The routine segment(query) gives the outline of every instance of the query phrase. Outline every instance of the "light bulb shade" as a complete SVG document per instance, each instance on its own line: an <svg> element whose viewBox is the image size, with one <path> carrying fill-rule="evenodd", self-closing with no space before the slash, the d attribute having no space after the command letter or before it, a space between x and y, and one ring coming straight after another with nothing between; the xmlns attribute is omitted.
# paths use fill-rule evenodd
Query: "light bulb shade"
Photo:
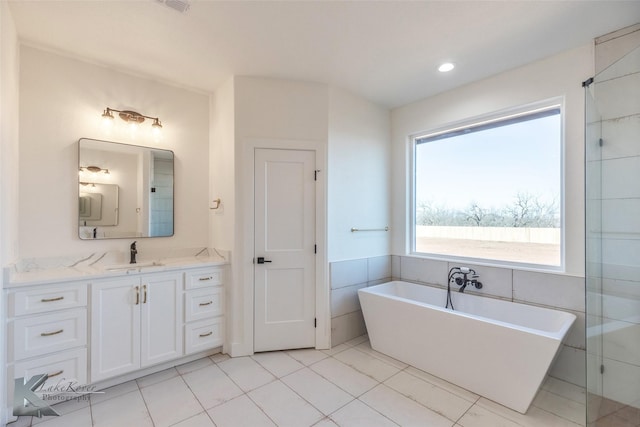
<svg viewBox="0 0 640 427"><path fill-rule="evenodd" d="M102 117L105 120L109 120L109 121L114 119L114 117L109 108L108 108L103 112Z"/></svg>

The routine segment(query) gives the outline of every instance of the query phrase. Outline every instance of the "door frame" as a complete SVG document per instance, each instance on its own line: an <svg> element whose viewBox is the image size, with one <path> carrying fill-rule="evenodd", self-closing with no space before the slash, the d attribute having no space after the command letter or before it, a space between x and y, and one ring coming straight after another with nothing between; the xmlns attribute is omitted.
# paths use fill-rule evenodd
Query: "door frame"
<svg viewBox="0 0 640 427"><path fill-rule="evenodd" d="M242 170L237 176L242 184L242 192L243 196L238 205L236 230L242 237L237 253L237 270L240 288L234 298L238 302L232 305L241 309L239 313L234 313L234 324L238 330L233 331L234 340L231 344L231 356L250 354L254 353L254 271L253 267L255 223L254 188L255 149L279 149L316 151L316 169L318 169L315 203L316 217L315 237L317 246L315 280L315 307L317 323L315 334L315 349L330 349L330 296L327 271L327 199L326 195L327 175L326 141L306 140L245 138L242 143Z"/></svg>

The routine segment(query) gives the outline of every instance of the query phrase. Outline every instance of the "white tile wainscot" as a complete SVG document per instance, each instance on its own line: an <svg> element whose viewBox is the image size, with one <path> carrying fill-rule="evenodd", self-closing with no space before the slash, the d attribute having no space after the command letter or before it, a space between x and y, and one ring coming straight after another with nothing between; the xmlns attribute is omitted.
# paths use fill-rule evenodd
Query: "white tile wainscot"
<svg viewBox="0 0 640 427"><path fill-rule="evenodd" d="M5 272L5 281L7 340L7 401L4 406L8 414L12 412L15 377L28 379L39 374L46 374L50 377L44 384L43 389L64 379L78 386L91 385L94 391L102 389L220 352L224 341L224 280L227 260L197 260L191 259L165 260L159 265L112 271L95 266L83 268L53 269L50 274L45 270L21 272L12 277Z"/></svg>

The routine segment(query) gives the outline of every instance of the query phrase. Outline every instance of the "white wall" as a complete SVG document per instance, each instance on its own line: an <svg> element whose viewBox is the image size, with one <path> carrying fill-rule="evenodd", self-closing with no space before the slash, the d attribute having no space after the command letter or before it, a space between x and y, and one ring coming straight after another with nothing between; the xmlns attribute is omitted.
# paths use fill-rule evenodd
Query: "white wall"
<svg viewBox="0 0 640 427"><path fill-rule="evenodd" d="M23 45L20 51L20 161L19 241L21 258L43 257L111 250L127 250L129 242L121 240L79 241L77 226L77 140L84 137L169 149L175 152L175 236L167 238L142 239L137 247L142 256L146 249L204 247L208 245L208 200L209 96L123 72ZM162 140L156 144L150 133L150 124L144 122L135 136L130 134L125 123L116 117L110 132L102 126L100 114L107 106L118 109L130 109L143 114L160 117L164 126Z"/></svg>
<svg viewBox="0 0 640 427"><path fill-rule="evenodd" d="M220 199L220 204L217 209L209 209L210 221L210 247L221 249L227 251L232 254L232 260L235 260L235 202L236 198L235 187L235 136L234 129L235 125L234 102L234 78L229 78L210 98L210 151L209 167L210 191L209 198L210 208L216 207L213 200ZM226 305L225 313L234 313L234 309L241 295L240 288L236 287L238 272L238 263L234 262L225 279ZM226 317L226 334L227 338L223 352L230 352L229 341L234 340L234 331L244 330L244 319L239 315L232 314Z"/></svg>
<svg viewBox="0 0 640 427"><path fill-rule="evenodd" d="M19 68L19 52L16 29L7 2L0 2L0 110L0 237L0 259L3 265L14 260L17 256L18 250L18 235L17 231L18 217L17 199L18 191L18 144Z"/></svg>
<svg viewBox="0 0 640 427"><path fill-rule="evenodd" d="M560 96L565 98L564 126L565 136L565 190L566 270L567 274L584 275L584 95L581 82L593 75L593 45L588 45L542 60L397 109L392 110L392 208L393 226L396 231L393 235L392 254L405 255L409 246L407 210L409 203L408 167L408 136L417 133L440 127L453 122Z"/></svg>
<svg viewBox="0 0 640 427"><path fill-rule="evenodd" d="M211 97L210 106L210 158L209 163L210 187L209 202L211 208L215 207L213 200L220 199L221 203L217 209L210 209L210 238L211 246L216 248L233 251L235 218L235 179L234 156L235 137L234 128L235 124L234 105L234 79L230 78L227 82L217 89Z"/></svg>
<svg viewBox="0 0 640 427"><path fill-rule="evenodd" d="M311 148L317 151L317 165L320 170L318 188L328 208L323 205L317 221L319 231L318 246L319 289L318 294L318 344L328 343L330 326L327 259L358 258L369 255L388 255L390 238L388 233L355 236L348 230L354 226L364 227L366 223L388 225L390 213L387 201L389 197L389 111L342 90L322 84L255 77L236 76L220 87L211 98L211 199L222 198L221 209L211 211L211 240L214 246L232 250L232 272L229 308L231 315L229 319L230 352L234 355L251 354L253 345L253 264L253 164L252 155L254 147Z"/></svg>
<svg viewBox="0 0 640 427"><path fill-rule="evenodd" d="M17 205L18 147L19 53L16 29L7 2L0 2L0 266L16 260L18 248L17 235L17 224L18 212ZM4 425L9 414L5 413L6 391L6 381L5 356L6 352L5 307L4 295L0 292L0 351L0 402L0 425ZM0 284L4 280L0 276Z"/></svg>
<svg viewBox="0 0 640 427"><path fill-rule="evenodd" d="M390 253L391 232L350 232L351 228L383 228L390 225L390 162L390 115L389 110L338 88L331 88L329 92L329 143L328 226L329 262L386 255Z"/></svg>
<svg viewBox="0 0 640 427"><path fill-rule="evenodd" d="M560 96L564 97L564 109L565 241L565 272L560 274L528 271L516 268L473 266L483 279L484 287L479 293L530 304L547 306L573 312L578 318L569 338L551 371L551 375L579 385L585 385L584 297L585 293L584 278L584 93L580 83L593 75L593 45L586 45L415 103L392 110L392 187L391 196L393 237L392 248L394 263L393 276L410 280L445 286L447 270L454 264L448 263L445 256L441 261L410 256L408 212L409 200L409 136L443 126L450 123Z"/></svg>
<svg viewBox="0 0 640 427"><path fill-rule="evenodd" d="M316 162L321 170L325 170L328 121L327 85L275 79L237 76L234 80L234 96L235 176L234 252L232 256L233 286L231 308L233 327L231 333L231 355L251 354L253 349L253 148L258 147L316 149ZM328 289L326 281L326 226L324 184L326 178L321 175L318 189L321 200L320 210L316 218L319 253L317 259L319 268L316 277L324 294L316 298L316 304L325 304L328 308ZM327 308L318 312L318 335L328 342L330 320Z"/></svg>

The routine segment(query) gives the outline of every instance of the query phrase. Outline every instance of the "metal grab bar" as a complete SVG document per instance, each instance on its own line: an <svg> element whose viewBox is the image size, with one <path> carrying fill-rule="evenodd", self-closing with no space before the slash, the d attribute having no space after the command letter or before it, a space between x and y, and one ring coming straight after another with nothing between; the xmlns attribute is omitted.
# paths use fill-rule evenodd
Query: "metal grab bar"
<svg viewBox="0 0 640 427"><path fill-rule="evenodd" d="M359 232L378 231L389 231L389 227L387 226L383 228L361 229L357 228L351 228L350 232Z"/></svg>

